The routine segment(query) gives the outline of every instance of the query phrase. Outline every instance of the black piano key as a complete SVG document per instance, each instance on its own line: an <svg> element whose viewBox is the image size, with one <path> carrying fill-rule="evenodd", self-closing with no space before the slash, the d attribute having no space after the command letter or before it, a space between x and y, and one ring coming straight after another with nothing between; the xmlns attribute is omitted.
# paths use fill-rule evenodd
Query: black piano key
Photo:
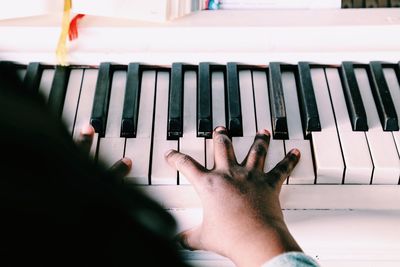
<svg viewBox="0 0 400 267"><path fill-rule="evenodd" d="M341 68L341 75L344 93L347 107L352 125L353 131L367 131L368 127L367 118L364 106L362 100L359 87L356 78L354 71L353 62L343 62Z"/></svg>
<svg viewBox="0 0 400 267"><path fill-rule="evenodd" d="M342 8L353 8L353 5L352 0L342 0Z"/></svg>
<svg viewBox="0 0 400 267"><path fill-rule="evenodd" d="M393 101L390 94L390 90L387 84L384 74L381 62L372 61L374 62L370 62L369 67L368 75L371 88L375 103L382 126L384 131L398 131L399 129L398 120L396 112Z"/></svg>
<svg viewBox="0 0 400 267"><path fill-rule="evenodd" d="M38 62L33 62L28 65L23 83L25 89L31 93L36 94L38 94L39 90L40 83L43 71L43 66Z"/></svg>
<svg viewBox="0 0 400 267"><path fill-rule="evenodd" d="M287 118L284 98L282 80L282 76L280 63L274 62L269 63L269 92L271 111L272 127L273 135L275 139L288 139L288 133Z"/></svg>
<svg viewBox="0 0 400 267"><path fill-rule="evenodd" d="M378 6L378 0L365 0L365 8L378 8L379 4Z"/></svg>
<svg viewBox="0 0 400 267"><path fill-rule="evenodd" d="M212 102L211 79L211 67L209 63L200 63L198 71L198 79L197 102L197 113L198 111L197 118L198 122L197 123L197 135L200 137L204 137L211 138L213 130L212 117Z"/></svg>
<svg viewBox="0 0 400 267"><path fill-rule="evenodd" d="M65 66L63 66L57 65L55 71L54 78L52 84L48 103L49 107L52 112L56 117L60 117L62 113L63 109L66 92L67 90L70 73L70 68Z"/></svg>
<svg viewBox="0 0 400 267"><path fill-rule="evenodd" d="M364 0L353 0L353 8L363 8L364 6Z"/></svg>
<svg viewBox="0 0 400 267"><path fill-rule="evenodd" d="M301 113L302 125L306 137L311 131L321 131L321 127L318 110L311 76L310 67L309 63L305 62L299 62L298 65L298 82L297 82L299 103Z"/></svg>
<svg viewBox="0 0 400 267"><path fill-rule="evenodd" d="M400 0L390 0L390 7L398 7L396 8L400 7Z"/></svg>
<svg viewBox="0 0 400 267"><path fill-rule="evenodd" d="M383 7L389 7L389 2L388 4L389 0L377 0L378 4L378 6L382 8Z"/></svg>
<svg viewBox="0 0 400 267"><path fill-rule="evenodd" d="M237 64L231 62L227 64L227 92L228 124L228 129L231 137L238 136L242 136L243 134L242 118L241 111L240 95L239 88L238 71Z"/></svg>
<svg viewBox="0 0 400 267"><path fill-rule="evenodd" d="M98 77L96 84L96 88L95 92L93 105L90 122L93 127L100 137L104 137L105 133L109 100L110 96L111 83L112 79L112 67L111 63L101 63L99 68Z"/></svg>
<svg viewBox="0 0 400 267"><path fill-rule="evenodd" d="M184 65L181 63L173 63L171 71L171 87L169 95L168 110L168 117L167 138L170 140L176 140L183 136L183 94L184 72Z"/></svg>
<svg viewBox="0 0 400 267"><path fill-rule="evenodd" d="M139 63L130 63L128 66L126 86L123 111L121 125L121 137L136 137L138 119L139 107L140 95L141 73L141 68Z"/></svg>

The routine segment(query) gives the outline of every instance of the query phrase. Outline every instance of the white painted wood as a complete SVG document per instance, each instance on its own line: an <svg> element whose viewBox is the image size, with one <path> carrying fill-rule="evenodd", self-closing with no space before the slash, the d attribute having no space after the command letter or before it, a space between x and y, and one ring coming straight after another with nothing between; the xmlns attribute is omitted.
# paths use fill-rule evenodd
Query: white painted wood
<svg viewBox="0 0 400 267"><path fill-rule="evenodd" d="M272 133L271 119L269 98L267 77L265 72L261 71L252 71L253 79L254 99L255 105L257 124L257 130L267 129ZM267 153L266 162L264 167L264 171L267 172L273 168L276 164L284 158L285 154L284 144L283 140L274 140L272 136L271 137L269 148Z"/></svg>
<svg viewBox="0 0 400 267"><path fill-rule="evenodd" d="M311 75L321 126L321 131L311 133L313 151L315 162L316 176L316 183L342 183L343 175L345 166L344 166L342 153L339 138L337 132L336 125L326 80L324 69L320 68L316 69L311 69Z"/></svg>
<svg viewBox="0 0 400 267"><path fill-rule="evenodd" d="M373 184L398 184L400 173L400 160L398 156L394 139L391 132L384 132L381 125L370 87L367 74L365 69L355 69L356 78L360 88L361 95L366 111L369 129L366 133L371 154L374 164L374 171L372 181Z"/></svg>
<svg viewBox="0 0 400 267"><path fill-rule="evenodd" d="M44 69L42 73L41 82L40 80L39 88L39 92L44 98L47 103L49 97L54 76L55 70L53 69Z"/></svg>
<svg viewBox="0 0 400 267"><path fill-rule="evenodd" d="M74 139L79 135L80 131L84 125L90 124L90 119L93 103L98 72L98 69L86 69L84 72L79 101L73 133Z"/></svg>
<svg viewBox="0 0 400 267"><path fill-rule="evenodd" d="M69 132L72 134L73 132L78 104L81 88L84 70L82 69L73 69L70 73L63 109L62 118Z"/></svg>
<svg viewBox="0 0 400 267"><path fill-rule="evenodd" d="M304 59L322 63L339 63L345 59L365 62L372 59L388 60L394 62L398 61L400 41L396 36L400 29L397 9L375 9L331 10L320 11L300 10L203 11L169 23L158 25L133 21L106 19L98 17L88 17L82 26L78 44L72 42L69 56L70 62L94 64L105 60L126 63L133 58L140 62L167 64L179 58L182 62L192 62L198 60L208 60L222 63L228 60L247 63L264 64L274 58L278 61L293 62ZM56 62L54 51L55 41L59 35L59 16L50 15L20 20L8 20L0 22L0 42L2 46L2 58L14 60ZM35 37L27 43L25 37L30 35L34 28ZM23 52L30 52L37 55L29 58L23 55ZM122 43L121 36L127 37ZM371 40L370 36L376 37Z"/></svg>
<svg viewBox="0 0 400 267"><path fill-rule="evenodd" d="M122 158L123 158L125 143L125 138L113 137L104 138L100 138L98 146L98 163L99 161L102 165L103 163L106 168L109 168Z"/></svg>
<svg viewBox="0 0 400 267"><path fill-rule="evenodd" d="M122 116L126 82L127 76L126 71L115 71L113 75L111 88L111 92L108 111L106 128L105 135L106 138L113 138L120 137L121 129L121 122Z"/></svg>
<svg viewBox="0 0 400 267"><path fill-rule="evenodd" d="M400 210L400 187L396 185L325 185L318 184L314 185L289 185L283 186L280 196L280 201L282 209L299 209L334 210L338 209L345 210L357 209L362 210L374 210L377 212L385 210ZM176 209L201 208L201 202L193 187L187 186L174 186L168 185L166 186L140 186L139 188L158 201L167 209Z"/></svg>
<svg viewBox="0 0 400 267"><path fill-rule="evenodd" d="M398 79L397 79L395 71L391 68L384 68L383 70L390 92L396 111L398 119L400 119L400 88ZM394 132L393 133L394 139L396 143L397 149L400 158L400 131L396 131Z"/></svg>
<svg viewBox="0 0 400 267"><path fill-rule="evenodd" d="M143 71L142 75L140 100L139 109L137 131L136 138L126 138L125 157L131 158L133 166L126 178L131 181L137 184L149 184L149 170L151 163L151 140L153 120L153 115L155 111L154 106L154 102L156 83L156 71Z"/></svg>
<svg viewBox="0 0 400 267"><path fill-rule="evenodd" d="M184 75L184 90L183 113L183 137L179 138L179 151L190 156L196 160L202 165L205 166L205 138L197 137L197 79L196 72L192 71L187 71ZM181 173L179 173L179 184L190 184L186 177Z"/></svg>
<svg viewBox="0 0 400 267"><path fill-rule="evenodd" d="M178 141L166 139L167 135L168 96L169 94L169 72L158 71L157 74L156 103L155 108L155 114L153 144L151 167L151 184L155 185L160 184L177 184L177 174L176 170L169 166L165 159L164 154L170 149L178 150Z"/></svg>
<svg viewBox="0 0 400 267"><path fill-rule="evenodd" d="M295 147L301 151L301 158L289 179L289 183L312 184L314 183L315 178L310 141L304 139L300 115L299 105L295 79L293 72L282 72L282 82L287 116L287 120L289 135L289 140L284 141L286 153Z"/></svg>
<svg viewBox="0 0 400 267"><path fill-rule="evenodd" d="M326 68L325 70L335 116L339 135L340 136L341 146L346 167L344 177L344 184L350 184L354 183L359 184L369 184L372 177L373 165L369 150L368 143L364 132L356 132L352 131L352 128L348 113L341 82L338 70L335 68Z"/></svg>
<svg viewBox="0 0 400 267"><path fill-rule="evenodd" d="M400 262L400 257L397 252L400 248L398 240L400 233L397 229L400 221L400 210L373 211L367 210L284 210L283 213L289 229L306 254L314 258L323 266L397 266ZM183 259L195 262L201 262L200 266L232 266L230 262L225 258L214 254L202 251L198 252L182 251ZM178 222L178 231L185 230L198 225L202 218L201 209L172 210L171 212ZM219 264L215 265L211 265L207 260Z"/></svg>

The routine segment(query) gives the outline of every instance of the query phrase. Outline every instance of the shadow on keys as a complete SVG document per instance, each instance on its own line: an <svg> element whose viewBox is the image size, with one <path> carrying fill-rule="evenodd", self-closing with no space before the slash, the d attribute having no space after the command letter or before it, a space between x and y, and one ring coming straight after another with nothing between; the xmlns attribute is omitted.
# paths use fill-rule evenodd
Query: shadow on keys
<svg viewBox="0 0 400 267"><path fill-rule="evenodd" d="M0 63L0 167L1 247L0 258L2 266L122 266L186 266L179 256L175 240L176 222L160 205L145 196L133 186L120 177L129 170L129 161L118 161L112 170L107 170L93 163L85 152L89 146L91 129L84 131L80 141L81 148L75 144L62 123L51 115L40 96L25 89L14 70ZM175 151L166 152L166 160L187 177L200 195L204 210L204 216L202 224L179 235L180 244L187 249L212 251L229 258L238 266L279 266L282 261L293 262L293 266L300 262L305 266L318 266L313 260L302 253L301 249L289 232L284 221L278 198L281 186L299 160L300 154L298 150L292 150L269 174L263 171L270 135L266 130L259 132L245 160L240 165L236 161L231 141L225 128L219 127L213 133L215 157L215 167L209 171L189 157Z"/></svg>
<svg viewBox="0 0 400 267"><path fill-rule="evenodd" d="M146 197L132 186L122 182L116 174L121 168L114 168L114 172L105 170L93 163L72 140L64 125L50 115L41 97L26 91L12 69L0 66L0 129L1 133L0 186L1 225L0 236L1 248L0 266L11 266L35 265L44 266L138 266L140 262L145 262L144 266L163 266L167 261L169 266L186 266L179 258L174 242L175 220L156 203Z"/></svg>

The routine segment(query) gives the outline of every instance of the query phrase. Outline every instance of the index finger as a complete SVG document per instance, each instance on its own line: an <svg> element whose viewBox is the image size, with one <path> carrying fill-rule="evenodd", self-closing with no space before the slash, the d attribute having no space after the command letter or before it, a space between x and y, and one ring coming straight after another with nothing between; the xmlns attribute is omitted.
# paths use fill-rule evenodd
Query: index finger
<svg viewBox="0 0 400 267"><path fill-rule="evenodd" d="M206 170L203 166L191 157L185 154L179 152L175 150L169 150L165 155L165 157L170 166L174 167L174 168L180 172L188 179L191 184L196 185L202 175L205 174Z"/></svg>

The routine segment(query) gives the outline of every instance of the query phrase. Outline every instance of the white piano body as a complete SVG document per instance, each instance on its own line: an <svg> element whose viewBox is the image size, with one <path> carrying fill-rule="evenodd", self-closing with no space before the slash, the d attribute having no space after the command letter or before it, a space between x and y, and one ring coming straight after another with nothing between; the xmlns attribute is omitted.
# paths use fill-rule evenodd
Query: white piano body
<svg viewBox="0 0 400 267"><path fill-rule="evenodd" d="M79 39L69 45L69 60L71 64L84 64L97 66L100 62L109 61L124 64L135 62L170 66L172 62L184 62L196 64L203 61L222 63L235 62L265 66L272 61L292 63L303 61L337 65L346 60L367 63L372 60L395 62L400 61L400 9L351 9L341 10L205 11L163 24L145 23L119 19L88 17L83 20L79 32ZM282 206L289 228L306 253L318 259L323 266L400 266L400 185L284 185L281 197ZM11 60L27 64L34 61L56 64L55 49L60 31L60 16L55 15L0 21L0 56L2 60ZM182 230L201 222L201 205L191 185L175 186L143 186L144 190L157 199L176 216ZM230 262L218 256L204 252L183 252L188 261L197 266L233 266Z"/></svg>

